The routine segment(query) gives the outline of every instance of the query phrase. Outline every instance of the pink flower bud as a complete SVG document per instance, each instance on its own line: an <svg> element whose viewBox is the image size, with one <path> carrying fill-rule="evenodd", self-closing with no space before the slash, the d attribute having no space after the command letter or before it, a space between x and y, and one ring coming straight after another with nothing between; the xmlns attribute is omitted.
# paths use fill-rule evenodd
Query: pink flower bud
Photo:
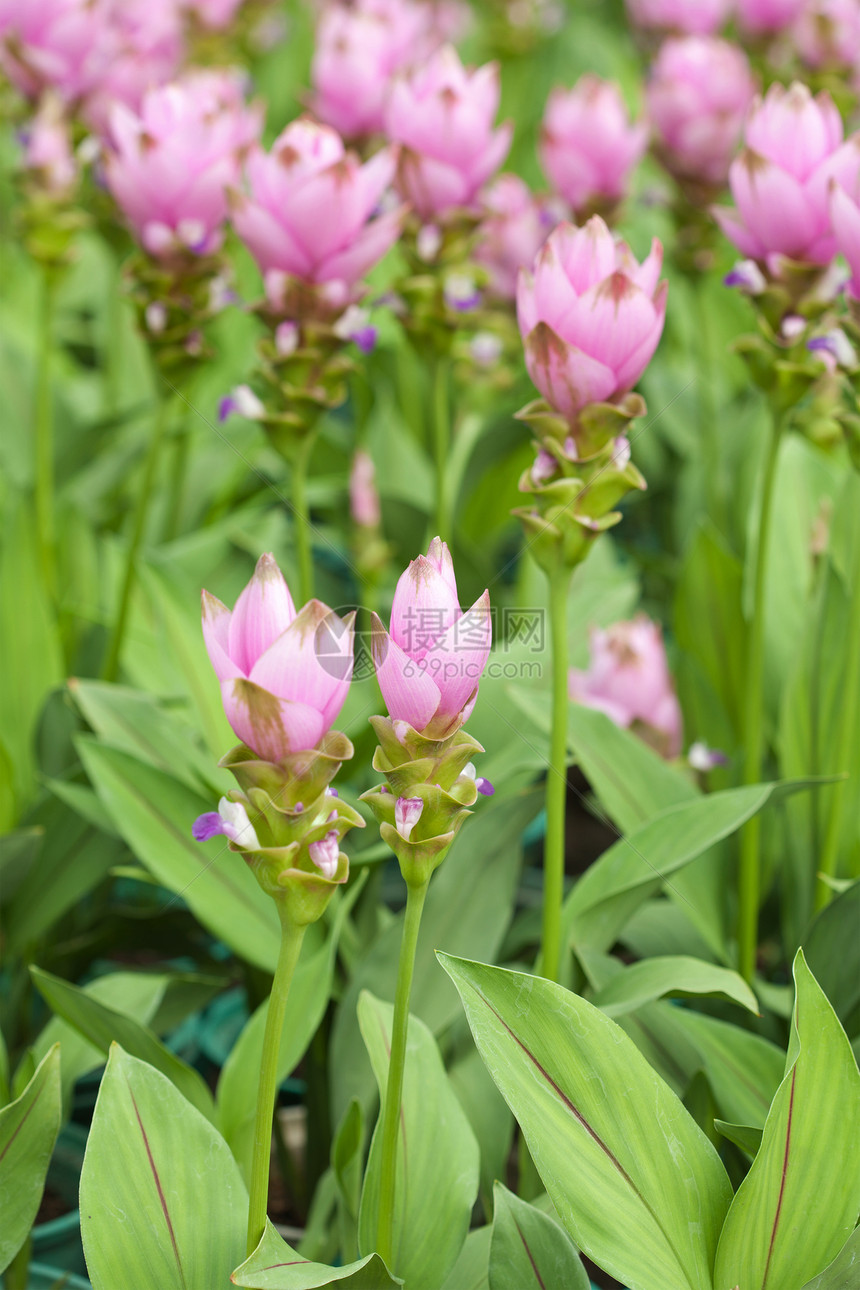
<svg viewBox="0 0 860 1290"><path fill-rule="evenodd" d="M475 69L465 69L453 47L445 46L412 72L395 78L385 107L385 127L389 137L403 145L398 176L400 190L423 220L457 209L473 207L479 191L500 166L509 149L513 130L511 124L492 129L500 98L499 68L495 63Z"/></svg>
<svg viewBox="0 0 860 1290"><path fill-rule="evenodd" d="M225 712L236 735L261 758L274 762L293 752L313 748L332 725L343 704L351 680L353 659L353 630L351 616L343 621L318 600L309 601L297 614L285 581L272 555L263 555L232 612L207 592L203 591L203 633L210 659L220 682Z"/></svg>
<svg viewBox="0 0 860 1290"><path fill-rule="evenodd" d="M733 0L626 0L628 13L633 23L644 28L653 28L693 35L709 35L717 31L726 21L733 6Z"/></svg>
<svg viewBox="0 0 860 1290"><path fill-rule="evenodd" d="M290 124L276 140L269 154L255 148L247 161L248 195L237 197L234 214L235 229L253 254L265 276L269 275L266 289L272 300L276 274L313 284L328 284L334 291L330 304L346 307L357 283L382 257L397 238L402 220L401 209L374 216L381 198L393 177L397 157L392 149L383 149L363 166L354 154L346 152L339 134L304 117Z"/></svg>
<svg viewBox="0 0 860 1290"><path fill-rule="evenodd" d="M482 204L487 213L478 230L475 259L489 270L491 292L500 299L515 299L518 270L531 266L537 253L562 214L553 210L550 202L536 198L518 175L502 173L481 195Z"/></svg>
<svg viewBox="0 0 860 1290"><path fill-rule="evenodd" d="M392 607L389 634L374 615L373 652L379 686L391 717L435 738L445 738L466 722L476 703L479 682L489 655L492 636L489 595L487 590L466 613L461 612L452 561L447 545L437 537L431 543L426 556L419 556L399 578Z"/></svg>
<svg viewBox="0 0 860 1290"><path fill-rule="evenodd" d="M385 101L393 74L429 56L442 40L435 27L432 5L414 0L364 0L360 6L335 1L323 8L311 70L311 80L314 88L313 109L319 119L332 126L347 138L358 138L382 132Z"/></svg>
<svg viewBox="0 0 860 1290"><path fill-rule="evenodd" d="M368 528L378 528L381 522L380 500L375 483L375 469L373 461L369 454L363 449L357 449L353 457L349 483L350 509L353 520L360 526Z"/></svg>
<svg viewBox="0 0 860 1290"><path fill-rule="evenodd" d="M644 372L660 340L665 316L667 283L657 286L662 264L662 247L655 238L649 256L639 265L624 242L616 242L602 219L594 216L582 229L563 223L551 235L539 254L532 274L521 272L517 296L518 319L529 375L541 393L558 412L572 421L587 404L615 399L630 391Z"/></svg>
<svg viewBox="0 0 860 1290"><path fill-rule="evenodd" d="M745 116L755 93L755 85L746 55L741 48L716 38L689 37L669 40L663 44L653 65L646 93L648 113L653 125L661 158L669 170L680 178L698 181L708 185L722 186L728 178L729 167L740 141Z"/></svg>
<svg viewBox="0 0 860 1290"><path fill-rule="evenodd" d="M810 0L804 6L792 29L794 44L803 62L809 67L817 70L823 68L848 69L856 64L860 50L860 2L856 0Z"/></svg>
<svg viewBox="0 0 860 1290"><path fill-rule="evenodd" d="M746 257L764 262L776 254L812 264L828 265L837 251L828 212L829 184L835 180L852 190L860 170L860 146L855 138L843 144L843 126L838 110L825 92L814 97L806 86L796 82L788 89L773 83L763 100L757 98L748 118L745 135L746 147L730 167L729 181L738 212L718 208L713 212L724 232Z"/></svg>
<svg viewBox="0 0 860 1290"><path fill-rule="evenodd" d="M847 260L852 277L847 291L855 298L860 297L860 204L849 196L840 185L834 184L830 196L830 212L836 243L839 251Z"/></svg>
<svg viewBox="0 0 860 1290"><path fill-rule="evenodd" d="M761 34L777 32L789 26L799 15L808 0L735 0L739 21L744 29L753 34Z"/></svg>
<svg viewBox="0 0 860 1290"><path fill-rule="evenodd" d="M411 798L399 797L395 804L395 826L399 834L406 841L410 840L413 829L418 822L423 811L423 800L419 798Z"/></svg>
<svg viewBox="0 0 860 1290"><path fill-rule="evenodd" d="M113 106L110 119L112 147L104 167L108 186L145 249L158 259L170 259L182 254L209 254L220 247L227 208L227 190L238 182L241 155L256 135L261 123L259 113L242 105L232 80L205 72L163 88L151 90L145 95L139 116L120 103Z"/></svg>
<svg viewBox="0 0 860 1290"><path fill-rule="evenodd" d="M310 843L308 849L311 860L323 873L328 878L333 878L337 870L339 859L339 836L337 830L332 829L320 840Z"/></svg>
<svg viewBox="0 0 860 1290"><path fill-rule="evenodd" d="M627 192L631 172L642 156L647 145L647 127L643 121L633 126L618 86L587 73L571 90L555 89L550 96L544 117L540 146L541 164L552 185L578 214L616 205Z"/></svg>
<svg viewBox="0 0 860 1290"><path fill-rule="evenodd" d="M77 178L77 165L72 151L69 124L64 114L61 100L54 94L49 92L44 95L37 112L24 133L24 163L26 170L37 175L44 191L58 197L68 194L74 186Z"/></svg>
<svg viewBox="0 0 860 1290"><path fill-rule="evenodd" d="M569 676L569 695L574 701L602 711L622 728L638 722L661 737L665 756L672 757L680 755L682 740L682 716L669 671L660 628L645 616L640 615L631 621L618 623L606 630L596 629L591 632L591 662L587 671L571 669Z"/></svg>

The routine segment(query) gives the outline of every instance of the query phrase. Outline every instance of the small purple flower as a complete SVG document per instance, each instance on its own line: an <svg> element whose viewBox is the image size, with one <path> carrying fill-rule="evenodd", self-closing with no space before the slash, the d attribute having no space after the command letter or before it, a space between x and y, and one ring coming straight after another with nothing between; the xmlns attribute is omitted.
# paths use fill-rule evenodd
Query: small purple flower
<svg viewBox="0 0 860 1290"><path fill-rule="evenodd" d="M834 328L825 334L814 337L807 342L807 349L815 353L822 353L830 356L840 367L851 370L857 366L857 354L846 334L841 328Z"/></svg>
<svg viewBox="0 0 860 1290"><path fill-rule="evenodd" d="M447 276L444 283L443 291L446 305L455 312L469 312L477 308L481 301L481 296L473 279L469 274L453 273Z"/></svg>
<svg viewBox="0 0 860 1290"><path fill-rule="evenodd" d="M196 841L206 841L217 835L222 835L246 850L252 851L261 848L255 831L250 822L245 806L241 803L231 801L225 797L221 797L217 811L205 813L197 818L192 827L192 834Z"/></svg>
<svg viewBox="0 0 860 1290"><path fill-rule="evenodd" d="M737 287L747 294L755 296L762 293L766 287L766 279L753 259L738 261L734 267L724 278L724 285L731 287Z"/></svg>
<svg viewBox="0 0 860 1290"><path fill-rule="evenodd" d="M558 463L555 457L545 449L541 447L530 472L532 483L537 486L550 479L557 473Z"/></svg>
<svg viewBox="0 0 860 1290"><path fill-rule="evenodd" d="M279 323L275 331L275 347L279 357L287 357L294 353L298 347L300 338L299 328L296 322L289 320Z"/></svg>
<svg viewBox="0 0 860 1290"><path fill-rule="evenodd" d="M333 330L335 335L344 340L352 341L362 353L369 354L374 349L377 338L377 329L369 323L370 316L367 310L355 305L350 305L334 325Z"/></svg>
<svg viewBox="0 0 860 1290"><path fill-rule="evenodd" d="M726 754L717 749L712 749L703 741L697 741L692 744L688 752L688 763L695 770L706 773L718 766L729 765L729 759Z"/></svg>
<svg viewBox="0 0 860 1290"><path fill-rule="evenodd" d="M398 832L404 840L409 841L413 830L422 815L424 802L421 798L409 798L401 797L396 800L395 811L395 826Z"/></svg>
<svg viewBox="0 0 860 1290"><path fill-rule="evenodd" d="M333 797L338 799L339 795L338 790L328 785L325 790L325 795Z"/></svg>
<svg viewBox="0 0 860 1290"><path fill-rule="evenodd" d="M248 385L243 384L236 387L219 402L218 417L220 423L226 421L231 415L235 414L249 420L262 420L265 416L265 407L263 403Z"/></svg>
<svg viewBox="0 0 860 1290"><path fill-rule="evenodd" d="M493 784L488 779L478 776L474 764L470 762L466 765L461 773L461 778L466 778L475 782L478 793L484 796L493 796L495 791Z"/></svg>
<svg viewBox="0 0 860 1290"><path fill-rule="evenodd" d="M310 844L308 849L311 860L322 872L329 879L333 878L337 870L339 859L339 838L336 830L330 830L322 839Z"/></svg>

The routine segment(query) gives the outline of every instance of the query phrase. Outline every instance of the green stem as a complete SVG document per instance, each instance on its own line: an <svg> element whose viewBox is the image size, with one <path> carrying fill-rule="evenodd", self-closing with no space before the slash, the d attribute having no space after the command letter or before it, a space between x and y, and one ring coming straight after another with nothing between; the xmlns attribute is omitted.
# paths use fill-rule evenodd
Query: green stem
<svg viewBox="0 0 860 1290"><path fill-rule="evenodd" d="M311 529L307 499L307 481L308 467L315 439L315 433L309 433L300 439L290 457L294 539L298 566L300 603L304 604L314 597L314 587Z"/></svg>
<svg viewBox="0 0 860 1290"><path fill-rule="evenodd" d="M781 423L776 413L772 422L765 458L756 556L753 610L747 657L744 714L745 725L743 782L749 786L761 780L764 742L765 591L773 496L781 435ZM752 981L756 963L760 893L760 818L757 814L742 829L740 841L738 941L739 971L748 982Z"/></svg>
<svg viewBox="0 0 860 1290"><path fill-rule="evenodd" d="M548 980L559 980L561 952L561 912L564 882L567 769L568 661L567 624L567 603L572 570L561 566L550 578L549 608L552 658L552 726L546 789L546 829L544 853L544 875L542 941L542 973Z"/></svg>
<svg viewBox="0 0 860 1290"><path fill-rule="evenodd" d="M433 427L436 476L435 535L450 541L452 521L447 485L448 464L451 434L449 384L449 364L443 357L436 360L433 382Z"/></svg>
<svg viewBox="0 0 860 1290"><path fill-rule="evenodd" d="M842 712L839 735L837 770L844 772L853 770L851 759L856 740L858 699L860 695L860 588L853 579L849 584L851 603L845 655L846 671L841 707ZM833 878L837 871L842 831L845 797L849 781L843 778L833 786L830 795L830 807L823 847L818 867L821 874ZM819 910L828 904L834 893L826 881L819 877L816 888L815 909Z"/></svg>
<svg viewBox="0 0 860 1290"><path fill-rule="evenodd" d="M409 886L400 951L393 1021L389 1069L383 1109L382 1141L377 1240L377 1251L393 1272L393 1232L398 1134L406 1051L409 1004L417 943L423 906L430 880L419 886Z"/></svg>
<svg viewBox="0 0 860 1290"><path fill-rule="evenodd" d="M259 1078L251 1170L247 1247L247 1255L253 1253L264 1233L266 1224L272 1131L277 1085L277 1071L281 1037L288 995L304 937L305 927L293 925L282 913L282 938L267 1013Z"/></svg>
<svg viewBox="0 0 860 1290"><path fill-rule="evenodd" d="M110 640L102 675L105 680L112 681L116 679L126 628L132 594L136 579L136 564L144 534L157 474L157 469L166 430L171 403L169 399L162 397L156 412L143 469L143 474L135 512L132 533L127 554L118 612Z"/></svg>
<svg viewBox="0 0 860 1290"><path fill-rule="evenodd" d="M34 400L35 476L36 516L39 548L45 586L50 598L54 600L57 590L55 559L54 474L54 447L52 393L51 389L52 325L54 291L49 268L42 269L38 310L38 351Z"/></svg>

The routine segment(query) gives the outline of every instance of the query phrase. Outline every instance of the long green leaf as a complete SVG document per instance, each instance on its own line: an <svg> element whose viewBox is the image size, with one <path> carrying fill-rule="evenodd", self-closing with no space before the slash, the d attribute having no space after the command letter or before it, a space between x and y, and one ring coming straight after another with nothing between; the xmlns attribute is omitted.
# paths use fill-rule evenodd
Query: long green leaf
<svg viewBox="0 0 860 1290"><path fill-rule="evenodd" d="M403 1285L402 1281L389 1273L381 1257L374 1253L348 1265L335 1268L304 1259L282 1239L269 1221L257 1250L232 1274L231 1283L249 1290L319 1290L334 1285L348 1286L352 1290L384 1290Z"/></svg>
<svg viewBox="0 0 860 1290"><path fill-rule="evenodd" d="M759 1013L756 997L743 979L735 972L683 956L668 956L648 959L631 965L616 976L592 998L592 1002L610 1017L617 1017L663 997L671 995L685 997L699 995L723 997L754 1013Z"/></svg>
<svg viewBox="0 0 860 1290"><path fill-rule="evenodd" d="M215 1110L212 1097L200 1074L185 1063L162 1044L154 1033L135 1019L107 1006L83 990L36 967L31 967L31 975L36 986L51 1008L106 1056L114 1043L119 1043L133 1056L147 1062L171 1081L187 1101L209 1120L215 1120Z"/></svg>
<svg viewBox="0 0 860 1290"><path fill-rule="evenodd" d="M810 968L843 1024L847 1025L860 1004L860 936L856 933L860 923L860 880L834 898L818 916L804 940L804 953Z"/></svg>
<svg viewBox="0 0 860 1290"><path fill-rule="evenodd" d="M85 737L75 741L90 779L123 839L159 882L186 902L204 926L252 964L273 972L279 948L278 922L273 903L261 890L240 855L230 852L220 838L201 844L193 840L190 829L197 815L213 808L213 804L171 776L127 754Z"/></svg>
<svg viewBox="0 0 860 1290"><path fill-rule="evenodd" d="M489 1290L488 1269L492 1230L491 1225L471 1230L459 1256L441 1290Z"/></svg>
<svg viewBox="0 0 860 1290"><path fill-rule="evenodd" d="M489 1290L548 1290L553 1286L567 1290L589 1290L589 1278L570 1239L554 1220L515 1195L497 1181L494 1188L494 1213L489 1266Z"/></svg>
<svg viewBox="0 0 860 1290"><path fill-rule="evenodd" d="M856 1228L836 1258L820 1274L807 1283L802 1290L856 1290L860 1282L860 1228Z"/></svg>
<svg viewBox="0 0 860 1290"><path fill-rule="evenodd" d="M466 1117L449 1084L436 1044L425 1024L410 1015L402 1099L393 1226L393 1268L412 1290L438 1290L457 1258L466 1237L479 1182L479 1150ZM359 1020L384 1105L389 1063L392 1007L364 991L359 1000ZM374 1250L377 1234L381 1156L382 1110L371 1144L359 1215L359 1249L367 1254Z"/></svg>
<svg viewBox="0 0 860 1290"><path fill-rule="evenodd" d="M841 1025L799 951L794 964L796 998L788 1066L765 1123L761 1147L730 1208L717 1253L715 1276L717 1286L743 1285L744 1290L799 1290L837 1255L854 1228L860 1204L860 1073Z"/></svg>
<svg viewBox="0 0 860 1290"><path fill-rule="evenodd" d="M784 1053L774 1043L756 1034L718 1019L687 1009L658 1004L657 1008L670 1018L672 1030L686 1037L696 1051L724 1119L730 1122L758 1127L763 1125L784 1069Z"/></svg>
<svg viewBox="0 0 860 1290"><path fill-rule="evenodd" d="M440 960L457 986L480 1053L520 1124L530 1152L558 1214L577 1246L631 1290L710 1290L713 1260L720 1228L731 1197L731 1187L714 1148L673 1093L614 1022L584 1000L540 978L440 955Z"/></svg>
<svg viewBox="0 0 860 1290"><path fill-rule="evenodd" d="M239 1171L226 1144L211 1124L188 1103L164 1075L113 1045L99 1092L82 1173L80 1193L82 1235L87 1266L94 1290L117 1290L121 1286L139 1290L208 1290L228 1285L231 1271L244 1256L248 1199Z"/></svg>
<svg viewBox="0 0 860 1290"><path fill-rule="evenodd" d="M47 1171L60 1125L60 1055L58 1046L54 1046L44 1057L20 1097L0 1111L0 1268L0 1273L7 1267L25 1241L35 1219L43 1192Z"/></svg>

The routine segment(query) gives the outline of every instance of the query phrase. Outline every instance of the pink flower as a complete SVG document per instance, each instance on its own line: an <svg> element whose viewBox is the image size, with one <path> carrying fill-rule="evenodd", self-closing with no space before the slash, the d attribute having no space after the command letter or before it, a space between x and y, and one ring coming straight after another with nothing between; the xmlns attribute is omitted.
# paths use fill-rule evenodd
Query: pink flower
<svg viewBox="0 0 860 1290"><path fill-rule="evenodd" d="M381 521L380 499L375 482L375 469L373 461L369 454L363 449L358 449L354 452L349 482L350 510L353 521L360 526L370 528L378 528Z"/></svg>
<svg viewBox="0 0 860 1290"><path fill-rule="evenodd" d="M855 65L860 51L860 0L812 0L803 7L792 29L794 43L803 62L814 70L825 67L846 69Z"/></svg>
<svg viewBox="0 0 860 1290"><path fill-rule="evenodd" d="M652 122L662 160L674 175L721 187L728 178L729 167L740 140L745 116L755 93L755 85L746 55L741 48L721 39L705 37L669 39L662 46L652 68L646 92L648 113Z"/></svg>
<svg viewBox="0 0 860 1290"><path fill-rule="evenodd" d="M860 207L856 199L852 199L839 185L834 185L831 192L830 209L833 230L838 250L848 262L852 277L848 290L855 299L860 297Z"/></svg>
<svg viewBox="0 0 860 1290"><path fill-rule="evenodd" d="M233 216L236 230L254 256L266 278L269 297L277 295L279 282L286 276L311 284L328 284L339 289L342 304L346 304L359 280L378 262L396 240L402 221L401 209L374 215L395 171L395 151L385 148L363 166L353 153L346 152L340 136L332 129L305 118L292 122L275 141L270 154L255 148L247 162L248 194L237 197Z"/></svg>
<svg viewBox="0 0 860 1290"><path fill-rule="evenodd" d="M541 164L551 183L577 214L617 204L626 193L631 172L642 156L647 145L647 127L643 121L633 126L618 86L587 73L571 90L555 89L550 96L544 116L539 152Z"/></svg>
<svg viewBox="0 0 860 1290"><path fill-rule="evenodd" d="M723 231L745 256L762 262L774 255L782 255L798 261L826 265L832 260L836 249L828 214L828 189L834 179L851 190L860 170L860 147L855 139L843 144L843 127L839 112L826 92L814 97L806 86L796 82L788 89L775 82L762 100L757 98L748 117L745 139L746 147L730 167L729 180L738 213L718 208L713 212Z"/></svg>
<svg viewBox="0 0 860 1290"><path fill-rule="evenodd" d="M572 669L569 674L569 693L572 700L604 712L616 724L624 728L639 724L658 737L664 755L671 758L680 755L682 743L682 716L669 671L660 627L643 615L639 615L631 621L618 623L606 630L596 629L590 633L591 661L587 671Z"/></svg>
<svg viewBox="0 0 860 1290"><path fill-rule="evenodd" d="M464 68L454 48L445 46L409 74L395 78L385 109L385 128L390 137L403 145L398 176L400 190L422 219L430 219L456 209L471 208L480 189L498 169L511 146L512 126L509 122L496 130L492 129L500 98L499 68L495 63L469 70Z"/></svg>
<svg viewBox="0 0 860 1290"><path fill-rule="evenodd" d="M273 557L267 553L259 559L254 575L238 599L232 612L205 590L202 594L204 637L211 662L221 684L222 698L227 719L239 739L261 758L275 762L291 753L315 747L334 722L346 698L353 667L353 634L352 615L343 621L318 600L310 600L297 614L286 583Z"/></svg>
<svg viewBox="0 0 860 1290"><path fill-rule="evenodd" d="M642 27L674 31L682 34L709 35L717 31L726 21L735 0L626 0L628 13L634 23Z"/></svg>
<svg viewBox="0 0 860 1290"><path fill-rule="evenodd" d="M460 609L453 565L447 545L437 537L431 542L427 555L413 560L398 582L392 607L389 634L374 614L373 653L377 677L391 719L403 721L432 738L443 739L459 728L470 716L477 698L479 682L488 658L492 636L489 595L487 590L465 614Z"/></svg>
<svg viewBox="0 0 860 1290"><path fill-rule="evenodd" d="M105 26L110 32L111 56L85 104L84 115L87 122L102 134L107 134L113 104L120 101L137 112L148 89L165 84L179 73L185 54L184 25L177 0L101 0L105 15Z"/></svg>
<svg viewBox="0 0 860 1290"><path fill-rule="evenodd" d="M48 92L43 97L37 112L24 132L24 165L27 171L35 173L38 177L43 190L58 197L68 194L74 186L78 175L78 170L72 149L69 124L64 114L61 101L54 93Z"/></svg>
<svg viewBox="0 0 860 1290"><path fill-rule="evenodd" d="M113 50L113 44L106 5L100 0L0 0L0 66L18 90L31 99L37 98L45 88L54 88L66 102L76 102L93 89L107 69Z"/></svg>
<svg viewBox="0 0 860 1290"><path fill-rule="evenodd" d="M536 197L521 178L514 174L501 174L480 196L487 214L479 227L474 258L488 269L490 276L490 290L501 299L515 299L518 270L523 267L531 267L537 253L552 229L562 216L561 210L555 211L550 201Z"/></svg>
<svg viewBox="0 0 860 1290"><path fill-rule="evenodd" d="M751 34L759 34L777 32L789 26L796 19L803 9L808 0L735 0L738 15L741 25Z"/></svg>
<svg viewBox="0 0 860 1290"><path fill-rule="evenodd" d="M227 210L227 190L238 182L242 155L259 132L261 122L258 110L244 106L234 79L224 74L201 72L176 83L147 92L138 115L121 104L115 105L110 115L111 149L106 162L106 177L109 188L145 249L156 258L170 259L178 253L210 254L220 247Z"/></svg>
<svg viewBox="0 0 860 1290"><path fill-rule="evenodd" d="M366 0L358 6L336 1L323 8L311 70L311 80L314 88L313 109L316 115L348 138L358 138L382 131L384 105L393 74L427 57L441 42L434 26L432 6L417 0Z"/></svg>
<svg viewBox="0 0 860 1290"><path fill-rule="evenodd" d="M595 215L582 229L563 223L550 236L537 257L533 273L521 272L517 297L518 323L524 340L526 363L532 381L552 406L572 422L587 404L615 399L632 389L646 368L660 340L665 316L667 283L657 284L662 265L662 246L655 238L649 256L639 265L624 242L616 242L603 220Z"/></svg>
<svg viewBox="0 0 860 1290"><path fill-rule="evenodd" d="M202 26L212 30L223 30L229 26L244 0L181 0L185 8L196 16Z"/></svg>

